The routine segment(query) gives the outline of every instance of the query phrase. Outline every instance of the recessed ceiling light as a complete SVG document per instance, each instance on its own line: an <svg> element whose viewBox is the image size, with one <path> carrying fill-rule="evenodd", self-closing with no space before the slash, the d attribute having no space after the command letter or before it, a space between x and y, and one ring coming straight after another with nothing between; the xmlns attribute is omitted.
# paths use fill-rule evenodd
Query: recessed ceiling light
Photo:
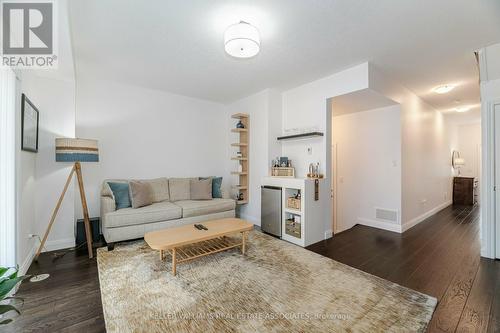
<svg viewBox="0 0 500 333"><path fill-rule="evenodd" d="M433 91L439 94L444 94L449 92L455 88L455 85L448 84L446 85L439 86L433 89Z"/></svg>
<svg viewBox="0 0 500 333"><path fill-rule="evenodd" d="M250 58L258 54L260 50L260 34L256 27L244 21L240 21L239 23L229 26L224 33L224 37L225 51L231 56L239 58Z"/></svg>
<svg viewBox="0 0 500 333"><path fill-rule="evenodd" d="M461 113L466 112L470 110L470 107L458 107L454 109L456 112Z"/></svg>

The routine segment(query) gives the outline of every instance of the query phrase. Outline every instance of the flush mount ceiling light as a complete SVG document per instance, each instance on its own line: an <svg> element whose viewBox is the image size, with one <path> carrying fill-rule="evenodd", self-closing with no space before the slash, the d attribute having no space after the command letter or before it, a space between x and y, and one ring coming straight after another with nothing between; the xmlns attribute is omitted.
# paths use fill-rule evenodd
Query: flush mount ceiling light
<svg viewBox="0 0 500 333"><path fill-rule="evenodd" d="M225 51L230 55L237 58L250 58L258 54L260 50L260 35L258 29L247 22L241 21L239 23L229 26L224 33L224 39Z"/></svg>
<svg viewBox="0 0 500 333"><path fill-rule="evenodd" d="M461 113L469 111L471 109L468 107L458 107L454 109L456 112Z"/></svg>
<svg viewBox="0 0 500 333"><path fill-rule="evenodd" d="M433 91L439 94L444 94L449 92L455 88L455 85L448 84L446 85L439 86L433 89Z"/></svg>

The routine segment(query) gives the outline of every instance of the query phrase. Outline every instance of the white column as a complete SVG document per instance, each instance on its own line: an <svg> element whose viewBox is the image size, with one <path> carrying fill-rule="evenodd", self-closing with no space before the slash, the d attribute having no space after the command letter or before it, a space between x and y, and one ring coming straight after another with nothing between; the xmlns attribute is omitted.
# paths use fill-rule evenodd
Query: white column
<svg viewBox="0 0 500 333"><path fill-rule="evenodd" d="M3 66L0 70L0 266L14 267L16 262L15 244L16 236L15 232L16 220L16 193L15 151L16 147L15 132L15 88L16 80L14 72L9 68Z"/></svg>

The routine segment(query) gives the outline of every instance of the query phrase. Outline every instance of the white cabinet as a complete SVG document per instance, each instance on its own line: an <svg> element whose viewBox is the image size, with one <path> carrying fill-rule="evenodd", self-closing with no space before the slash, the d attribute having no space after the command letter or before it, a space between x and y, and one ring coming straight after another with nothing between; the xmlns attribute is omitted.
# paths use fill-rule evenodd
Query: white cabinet
<svg viewBox="0 0 500 333"><path fill-rule="evenodd" d="M282 239L303 247L307 246L322 240L325 238L325 225L329 224L324 219L325 213L320 211L323 206L324 208L325 200L330 199L325 197L325 188L328 184L324 179L320 179L318 186L319 187L318 200L315 200L315 179L291 178L266 177L262 179L262 185L267 186L274 186L282 188ZM300 205L293 205L294 207L287 206L288 198L292 197L300 191Z"/></svg>

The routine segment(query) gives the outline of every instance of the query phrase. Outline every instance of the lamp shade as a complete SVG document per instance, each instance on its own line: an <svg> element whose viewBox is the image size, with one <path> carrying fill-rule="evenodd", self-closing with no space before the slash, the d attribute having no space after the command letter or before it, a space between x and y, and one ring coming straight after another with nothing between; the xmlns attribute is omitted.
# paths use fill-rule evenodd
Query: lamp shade
<svg viewBox="0 0 500 333"><path fill-rule="evenodd" d="M55 142L56 148L56 162L99 162L98 141L96 140L88 139L70 138L56 138Z"/></svg>
<svg viewBox="0 0 500 333"><path fill-rule="evenodd" d="M459 157L460 158L455 158L454 165L457 166L461 166L465 165L465 161L464 159Z"/></svg>
<svg viewBox="0 0 500 333"><path fill-rule="evenodd" d="M224 34L225 51L231 56L239 58L249 58L254 56L259 53L260 47L260 35L258 29L247 22L241 21L239 23L229 26L226 30Z"/></svg>

